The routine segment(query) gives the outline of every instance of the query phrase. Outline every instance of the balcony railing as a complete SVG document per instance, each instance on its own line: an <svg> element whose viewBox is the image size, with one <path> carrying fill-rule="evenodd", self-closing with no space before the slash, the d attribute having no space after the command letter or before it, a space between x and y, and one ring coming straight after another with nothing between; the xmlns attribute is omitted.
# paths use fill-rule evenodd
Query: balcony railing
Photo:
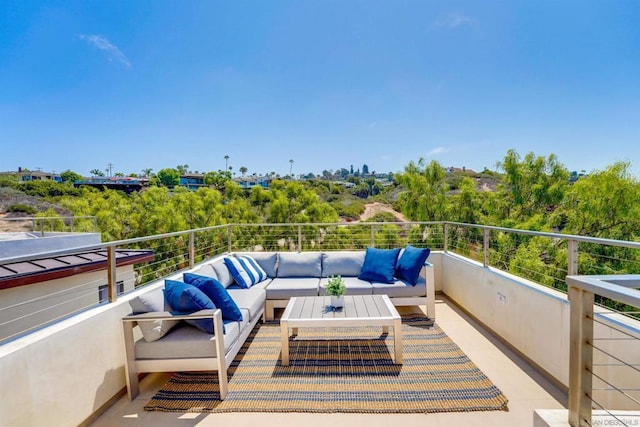
<svg viewBox="0 0 640 427"><path fill-rule="evenodd" d="M97 219L95 216L63 216L61 217L34 217L0 218L0 230L3 230L2 223L16 225L21 225L30 232L34 232L44 236L46 232L98 232Z"/></svg>
<svg viewBox="0 0 640 427"><path fill-rule="evenodd" d="M117 286L118 280L115 259L116 249L152 249L155 255L152 262L135 266L135 287L139 288L216 256L236 251L319 251L364 249L368 246L382 248L399 247L409 244L420 247L427 247L445 254L455 254L478 262L482 268L500 270L565 293L569 282L572 314L577 313L581 321L572 317L571 324L580 323L578 330L583 336L576 338L572 327L571 343L580 342L575 349L588 361L586 354L596 348L589 337L589 326L585 325L584 318L601 322L609 327L622 324L631 326L621 328L635 344L638 338L638 299L627 299L628 293L611 292L607 284L603 289L583 288L571 281L578 275L619 275L640 273L640 243L542 232L448 222L371 223L231 224L110 242L83 247L83 251L106 250L108 254L108 269L90 287L101 281L107 283L110 303L118 300ZM585 407L609 407L607 397L593 398L592 381L588 380L581 367L578 383L574 376L577 361L572 352L571 367L572 422L577 421L577 425L591 417ZM639 409L638 388L613 383L606 388L632 396L630 408ZM28 255L1 260L0 264L34 261L40 257L78 252L77 248L71 251ZM595 317L587 310L591 300L602 306ZM627 360L624 365L639 372L639 360ZM575 288L592 296L575 296ZM573 305L577 299L582 302L579 310ZM588 367L587 372L594 376L594 369ZM602 397L604 390L597 390L596 394ZM78 312L92 307L78 307ZM29 308L27 304L24 309L28 316ZM588 396L588 404L584 400L584 395ZM37 299L52 298L46 295ZM608 318L603 313L612 313Z"/></svg>

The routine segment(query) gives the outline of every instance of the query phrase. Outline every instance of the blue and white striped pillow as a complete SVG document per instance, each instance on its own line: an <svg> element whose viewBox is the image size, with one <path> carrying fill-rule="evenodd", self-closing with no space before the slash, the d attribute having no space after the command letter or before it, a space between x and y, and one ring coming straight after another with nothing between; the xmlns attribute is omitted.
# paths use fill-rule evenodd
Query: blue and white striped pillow
<svg viewBox="0 0 640 427"><path fill-rule="evenodd" d="M244 288L248 288L266 279L267 275L266 273L251 256L237 256L235 257L225 257L224 262L232 276L239 285Z"/></svg>

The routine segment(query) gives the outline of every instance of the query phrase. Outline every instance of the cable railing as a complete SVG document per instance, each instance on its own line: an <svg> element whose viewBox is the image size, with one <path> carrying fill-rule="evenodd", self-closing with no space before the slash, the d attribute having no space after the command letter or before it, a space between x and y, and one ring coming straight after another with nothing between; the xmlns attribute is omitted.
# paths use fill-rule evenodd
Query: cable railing
<svg viewBox="0 0 640 427"><path fill-rule="evenodd" d="M640 275L607 275L603 276L567 276L571 305L570 332L569 401L569 425L574 426L615 425L635 426L640 423L640 336L637 323L626 317L631 313L638 315L640 306ZM613 309L600 308L594 305L596 295L621 303L632 309L623 312ZM593 409L597 410L595 415Z"/></svg>
<svg viewBox="0 0 640 427"><path fill-rule="evenodd" d="M116 301L120 295L151 284L217 256L240 251L308 251L361 250L369 246L380 248L402 247L408 244L454 254L477 262L480 268L490 268L506 272L565 293L570 278L579 275L606 274L619 275L640 273L640 243L572 235L449 222L416 222L398 223L363 222L355 223L229 224L97 244L74 249L21 256L0 260L1 266L83 251L107 251L107 263L98 277L77 288L94 299L93 303L79 305L69 315L98 305ZM578 386L594 385L587 393L589 408L619 408L619 398L611 400L610 393L617 393L630 403L620 407L638 409L640 376L635 384L627 385L628 378L635 378L627 372L640 372L639 351L618 355L618 348L631 339L631 347L637 344L640 318L637 299L629 301L616 295L591 289L594 312L589 319L602 334L581 344L577 351L595 353L592 367L588 372L591 379ZM37 306L48 303L56 308L58 295L44 293L22 304L14 304L9 308L0 305L0 325L10 322L2 315L20 309L31 314L17 315L42 319L25 330L12 333L12 338L47 325L63 317L59 313L46 319L47 311ZM142 249L153 252L153 259L124 269L116 266L116 251ZM588 424L586 414L576 425L600 425L596 423ZM577 297L568 289L573 311ZM67 297L70 301L77 301L70 293ZM572 370L575 357L571 356ZM570 389L575 393L575 383Z"/></svg>
<svg viewBox="0 0 640 427"><path fill-rule="evenodd" d="M40 216L32 217L0 218L0 231L7 229L2 225L12 225L12 229L18 228L28 232L33 232L43 237L47 232L98 232L97 218L94 216L64 216L56 217Z"/></svg>

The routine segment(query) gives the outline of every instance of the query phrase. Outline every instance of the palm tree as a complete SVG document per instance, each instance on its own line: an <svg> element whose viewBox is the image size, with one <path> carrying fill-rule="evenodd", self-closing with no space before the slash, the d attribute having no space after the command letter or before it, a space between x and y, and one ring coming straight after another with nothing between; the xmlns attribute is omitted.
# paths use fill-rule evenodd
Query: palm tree
<svg viewBox="0 0 640 427"><path fill-rule="evenodd" d="M96 169L93 169L89 172L93 175L91 176L104 176L104 171L103 173L100 169L94 168Z"/></svg>
<svg viewBox="0 0 640 427"><path fill-rule="evenodd" d="M291 178L293 178L292 171L292 169L294 161L295 160L291 159L289 160L290 166L290 172L289 176L290 174Z"/></svg>
<svg viewBox="0 0 640 427"><path fill-rule="evenodd" d="M241 171L243 178L245 175L248 170L249 169L245 166L241 166L239 169L240 173Z"/></svg>
<svg viewBox="0 0 640 427"><path fill-rule="evenodd" d="M149 178L150 175L153 170L152 168L146 168L142 170L143 173L146 178Z"/></svg>
<svg viewBox="0 0 640 427"><path fill-rule="evenodd" d="M225 161L225 170L228 170L228 161L230 157L229 155L225 155L224 157Z"/></svg>

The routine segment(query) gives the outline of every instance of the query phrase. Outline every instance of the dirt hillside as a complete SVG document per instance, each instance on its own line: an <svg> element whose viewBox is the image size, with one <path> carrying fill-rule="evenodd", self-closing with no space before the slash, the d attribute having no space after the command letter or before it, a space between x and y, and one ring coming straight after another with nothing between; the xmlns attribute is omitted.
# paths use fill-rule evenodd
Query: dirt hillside
<svg viewBox="0 0 640 427"><path fill-rule="evenodd" d="M359 220L361 221L365 221L375 216L376 214L384 212L392 214L397 222L408 222L407 218L399 212L395 211L391 205L377 202L373 203L365 204L365 211L361 216Z"/></svg>

